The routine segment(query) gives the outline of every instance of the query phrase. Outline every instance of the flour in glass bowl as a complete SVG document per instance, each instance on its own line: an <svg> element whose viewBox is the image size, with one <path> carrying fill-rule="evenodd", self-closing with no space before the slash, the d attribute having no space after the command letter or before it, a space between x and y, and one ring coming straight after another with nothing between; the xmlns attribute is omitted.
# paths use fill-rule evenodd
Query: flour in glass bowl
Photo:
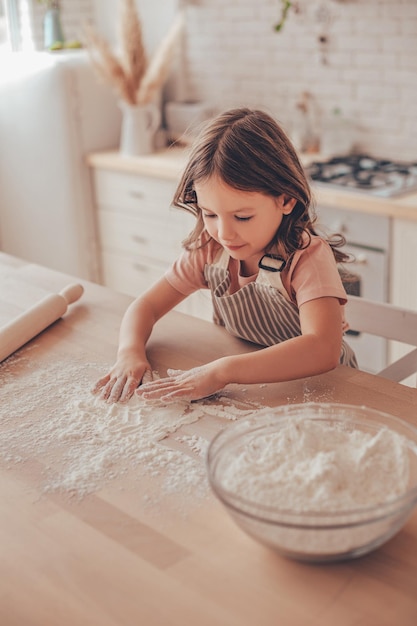
<svg viewBox="0 0 417 626"><path fill-rule="evenodd" d="M212 485L232 515L248 534L292 558L313 562L332 561L360 556L381 545L400 529L414 505L411 486L416 484L417 453L415 432L409 438L384 425L380 427L369 421L366 427L358 416L358 422L349 414L353 407L340 405L335 411L341 415L334 422L331 404L311 405L311 412L308 404L287 406L289 417L281 415L278 425L269 419L269 413L259 412L254 420L244 421L213 441L208 454ZM315 417L316 411L332 414L331 418ZM401 497L410 494L406 501ZM305 417L296 416L301 412Z"/></svg>
<svg viewBox="0 0 417 626"><path fill-rule="evenodd" d="M222 469L221 482L223 488L252 502L280 509L296 511L344 511L383 503L403 494L406 490L409 478L409 464L406 440L402 436L385 427L374 434L355 429L347 430L316 420L289 419L278 431L258 435L253 441L247 441L233 458L229 458Z"/></svg>

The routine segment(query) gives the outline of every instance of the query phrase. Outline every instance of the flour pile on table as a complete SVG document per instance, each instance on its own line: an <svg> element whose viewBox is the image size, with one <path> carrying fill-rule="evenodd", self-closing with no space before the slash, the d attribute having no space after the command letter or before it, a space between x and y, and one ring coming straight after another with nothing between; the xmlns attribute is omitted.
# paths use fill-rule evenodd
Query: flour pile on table
<svg viewBox="0 0 417 626"><path fill-rule="evenodd" d="M0 462L11 465L35 458L42 464L42 487L44 491L60 491L82 496L102 488L108 482L126 474L136 476L134 469L140 465L136 479L142 480L144 472L154 476L160 475L164 490L206 495L207 488L204 458L208 442L196 433L176 432L183 427L202 419L206 415L215 415L220 418L233 420L252 412L254 407L239 408L225 398L207 400L196 403L181 401L167 405L155 402L147 403L135 395L127 404L107 404L91 394L90 389L102 370L102 365L63 361L51 363L34 362L26 356L17 355L0 365Z"/></svg>

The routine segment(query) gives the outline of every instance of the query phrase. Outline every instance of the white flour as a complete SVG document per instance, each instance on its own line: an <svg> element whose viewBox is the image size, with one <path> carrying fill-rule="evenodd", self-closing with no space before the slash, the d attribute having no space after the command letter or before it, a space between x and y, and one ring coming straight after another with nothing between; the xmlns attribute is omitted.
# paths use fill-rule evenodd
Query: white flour
<svg viewBox="0 0 417 626"><path fill-rule="evenodd" d="M253 502L294 511L340 511L387 502L405 492L409 478L409 465L406 439L386 427L374 435L357 430L347 431L318 421L290 419L278 432L258 437L227 459L222 468L221 481L223 487Z"/></svg>
<svg viewBox="0 0 417 626"><path fill-rule="evenodd" d="M82 496L102 488L110 481L129 473L129 477L143 482L143 475L160 476L163 488L167 491L205 495L208 491L204 460L206 441L195 434L174 434L181 428L198 421L208 414L232 420L250 413L254 407L238 408L225 398L208 400L197 403L179 402L167 405L145 402L135 395L127 404L107 404L91 394L90 390L96 380L102 373L102 365L66 361L51 363L44 363L30 359L30 354L27 349L24 355L17 355L0 365L0 461L9 467L35 458L42 466L42 490L47 491L59 491Z"/></svg>
<svg viewBox="0 0 417 626"><path fill-rule="evenodd" d="M276 433L257 438L256 442L242 444L238 451L234 450L217 468L223 487L251 502L250 510L253 516L245 517L244 524L247 531L287 554L303 560L322 561L358 556L378 546L400 529L389 515L378 517L372 524L364 523L364 513L351 514L347 511L386 502L406 492L409 479L409 463L410 451L417 452L407 440L386 427L374 435L355 430L350 431L311 420L302 421L292 418ZM263 513L256 505L269 505L279 510L316 511L307 517L314 525L308 528L295 525L293 515L289 524L266 524L257 520L258 513L262 517ZM322 512L336 513L335 526L315 528L314 521L320 526Z"/></svg>

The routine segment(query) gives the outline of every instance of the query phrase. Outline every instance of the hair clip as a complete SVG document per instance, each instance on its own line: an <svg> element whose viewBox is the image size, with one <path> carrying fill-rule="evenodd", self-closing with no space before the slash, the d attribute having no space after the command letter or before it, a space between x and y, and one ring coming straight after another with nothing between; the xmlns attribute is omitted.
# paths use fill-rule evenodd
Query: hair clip
<svg viewBox="0 0 417 626"><path fill-rule="evenodd" d="M286 265L286 261L281 257L277 255L271 254L264 254L258 264L258 268L273 272L280 272L284 269ZM264 259L269 259L268 264L264 263Z"/></svg>
<svg viewBox="0 0 417 626"><path fill-rule="evenodd" d="M195 190L191 188L192 189L186 189L184 193L184 203L187 204L196 204L197 202L197 196Z"/></svg>

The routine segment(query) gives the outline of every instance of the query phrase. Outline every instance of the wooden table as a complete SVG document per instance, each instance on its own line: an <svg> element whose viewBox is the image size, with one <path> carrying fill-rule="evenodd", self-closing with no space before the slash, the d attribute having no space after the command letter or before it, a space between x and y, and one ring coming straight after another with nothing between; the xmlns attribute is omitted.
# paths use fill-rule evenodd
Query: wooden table
<svg viewBox="0 0 417 626"><path fill-rule="evenodd" d="M157 492L161 477L147 476L144 465L105 483L84 497L73 497L64 491L45 491L42 486L54 463L61 463L58 453L45 460L29 447L22 459L0 459L0 622L1 626L165 626L169 625L230 626L320 626L411 626L417 624L417 514L413 515L402 531L382 548L359 560L329 565L309 565L290 561L253 541L237 528L211 493L199 499L190 494ZM91 371L98 377L114 359L120 320L130 298L84 281L85 293L64 317L0 366L0 425L11 418L10 388L16 391L16 402L31 390L18 388L20 378L28 369L42 381L43 372L56 366L58 379L63 378L62 363L91 363ZM417 424L417 390L340 366L326 375L284 384L229 389L229 401L272 405L325 399L379 408ZM250 349L246 345L211 324L173 312L158 324L150 341L151 363L162 372L168 367L184 369L221 355ZM60 291L72 278L0 254L0 324L34 302L46 291ZM195 432L208 438L221 427L215 417L188 426L188 434ZM50 418L35 407L32 417L34 425ZM157 499L143 497L151 488ZM41 397L41 389L33 387L32 394ZM16 434L20 423L16 417Z"/></svg>

